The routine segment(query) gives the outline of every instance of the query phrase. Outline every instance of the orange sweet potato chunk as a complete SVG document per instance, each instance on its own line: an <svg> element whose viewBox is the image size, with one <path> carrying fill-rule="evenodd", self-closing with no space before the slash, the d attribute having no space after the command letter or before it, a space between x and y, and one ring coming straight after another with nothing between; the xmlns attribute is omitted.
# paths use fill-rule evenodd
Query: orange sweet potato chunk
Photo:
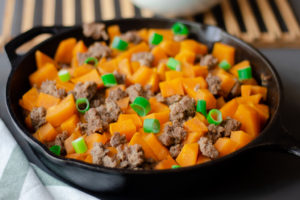
<svg viewBox="0 0 300 200"><path fill-rule="evenodd" d="M96 82L98 88L103 86L103 83L101 78L99 74L96 69L94 69L89 72L77 78L71 80L75 83L75 84L81 82L88 82L86 81Z"/></svg>
<svg viewBox="0 0 300 200"><path fill-rule="evenodd" d="M138 70L132 75L131 81L134 83L138 83L142 85L143 86L145 86L148 82L153 72L151 68L144 66L140 66Z"/></svg>
<svg viewBox="0 0 300 200"><path fill-rule="evenodd" d="M121 110L124 112L126 111L129 105L129 102L130 98L128 97L124 97L126 98L123 98L117 101L117 103Z"/></svg>
<svg viewBox="0 0 300 200"><path fill-rule="evenodd" d="M157 113L166 111L170 111L169 107L166 105L157 101L155 97L151 97L149 100L150 106L151 104L151 109L149 113Z"/></svg>
<svg viewBox="0 0 300 200"><path fill-rule="evenodd" d="M184 92L182 84L182 79L173 79L175 80L160 82L159 85L161 92L162 96L164 97L168 97L176 94L180 95L184 95Z"/></svg>
<svg viewBox="0 0 300 200"><path fill-rule="evenodd" d="M84 53L88 51L86 50L88 50L86 46L82 40L81 40L77 42L72 51L72 56L77 58L77 54L80 53Z"/></svg>
<svg viewBox="0 0 300 200"><path fill-rule="evenodd" d="M220 110L222 114L223 119L227 119L225 118L230 117L232 118L234 115L238 106L238 103L235 97L234 99L233 99L229 101L224 105L222 106Z"/></svg>
<svg viewBox="0 0 300 200"><path fill-rule="evenodd" d="M120 114L118 118L118 123L119 121L132 120L137 128L143 127L142 126L142 122L140 117L136 114Z"/></svg>
<svg viewBox="0 0 300 200"><path fill-rule="evenodd" d="M109 140L108 139L105 134L94 133L92 134L91 134L85 137L85 141L87 145L88 149L92 149L94 144L95 143L99 143L101 142L103 144L107 144L105 143Z"/></svg>
<svg viewBox="0 0 300 200"><path fill-rule="evenodd" d="M37 99L37 107L44 107L46 109L50 108L50 107L55 105L59 103L60 102L60 98L55 97L51 95L43 93L39 93L39 95Z"/></svg>
<svg viewBox="0 0 300 200"><path fill-rule="evenodd" d="M111 135L116 134L114 133L118 132L122 135L125 135L127 139L127 141L131 141L130 140L136 131L136 126L134 122L130 119L126 120L120 121L113 123L112 122L109 126L110 131Z"/></svg>
<svg viewBox="0 0 300 200"><path fill-rule="evenodd" d="M37 101L39 94L38 90L34 87L32 88L23 95L22 98L19 103L20 103L20 107L21 106L25 109L29 111L31 111L35 106L36 108L37 102Z"/></svg>
<svg viewBox="0 0 300 200"><path fill-rule="evenodd" d="M157 160L156 155L155 155L150 147L143 138L141 133L140 132L136 132L131 139L129 143L129 145L132 145L137 144L141 145L143 150L145 154L146 159L147 158L151 158Z"/></svg>
<svg viewBox="0 0 300 200"><path fill-rule="evenodd" d="M196 54L202 54L202 55L207 53L208 49L207 46L194 40L188 39L187 40L183 40L181 43L181 51L183 50L187 50L195 53Z"/></svg>
<svg viewBox="0 0 300 200"><path fill-rule="evenodd" d="M171 112L167 111L162 111L164 112L153 113L143 117L143 120L148 119L155 119L159 120L160 124L163 124L169 121L169 113Z"/></svg>
<svg viewBox="0 0 300 200"><path fill-rule="evenodd" d="M206 102L207 109L211 109L216 108L216 100L214 96L208 89L198 89L196 92L194 89L186 88L186 92L191 98L195 99L195 101L204 99Z"/></svg>
<svg viewBox="0 0 300 200"><path fill-rule="evenodd" d="M172 40L163 40L159 45L168 56L173 57L177 55L180 50L180 43Z"/></svg>
<svg viewBox="0 0 300 200"><path fill-rule="evenodd" d="M73 114L73 115L61 124L61 130L63 131L67 131L68 135L71 135L75 130L77 126L78 121L79 123L79 118L77 114Z"/></svg>
<svg viewBox="0 0 300 200"><path fill-rule="evenodd" d="M207 83L203 77L199 77L195 78L186 78L182 79L182 83L185 90L186 92L188 88L189 89L195 90L196 88L199 89L207 89L208 86Z"/></svg>
<svg viewBox="0 0 300 200"><path fill-rule="evenodd" d="M170 156L168 149L162 145L158 139L154 134L150 133L145 137L144 138L147 143L150 147L158 160L163 160L167 158L167 156Z"/></svg>
<svg viewBox="0 0 300 200"><path fill-rule="evenodd" d="M38 50L35 53L36 64L38 69L42 68L47 63L53 64L55 67L56 63L53 59L42 52Z"/></svg>
<svg viewBox="0 0 300 200"><path fill-rule="evenodd" d="M252 136L248 134L243 131L232 131L230 137L230 139L236 143L237 145L237 149L244 147L246 145L253 140L253 137Z"/></svg>
<svg viewBox="0 0 300 200"><path fill-rule="evenodd" d="M57 63L61 63L70 64L72 59L72 53L74 48L76 44L76 39L74 38L67 38L69 39L62 40L59 45L56 51L54 59Z"/></svg>
<svg viewBox="0 0 300 200"><path fill-rule="evenodd" d="M47 111L46 120L55 127L59 126L60 125L66 120L70 117L76 112L76 108L74 98L72 94L70 94L58 104L49 108Z"/></svg>
<svg viewBox="0 0 300 200"><path fill-rule="evenodd" d="M245 60L235 65L229 70L231 74L232 74L236 77L238 77L238 70L243 68L248 67L250 66L250 62L247 60Z"/></svg>
<svg viewBox="0 0 300 200"><path fill-rule="evenodd" d="M71 134L64 142L64 144L67 154L71 154L76 152L75 151L72 145L72 141L82 136L81 135L81 134L79 130L77 130Z"/></svg>
<svg viewBox="0 0 300 200"><path fill-rule="evenodd" d="M173 168L172 167L173 165L177 165L176 161L170 156L168 154L167 158L159 162L155 167L156 170L160 170Z"/></svg>
<svg viewBox="0 0 300 200"><path fill-rule="evenodd" d="M188 144L195 143L199 140L202 135L203 135L202 132L190 132L187 134L186 141L185 139L184 144Z"/></svg>
<svg viewBox="0 0 300 200"><path fill-rule="evenodd" d="M191 119L190 119L184 123L184 128L189 132L197 132L201 134L202 137L208 130L207 127L204 122L202 122L197 116L195 117Z"/></svg>
<svg viewBox="0 0 300 200"><path fill-rule="evenodd" d="M181 50L175 57L175 59L181 62L182 63L186 62L190 64L194 64L194 63L196 56L195 52L194 52L190 50Z"/></svg>
<svg viewBox="0 0 300 200"><path fill-rule="evenodd" d="M185 144L182 149L177 158L176 159L177 163L181 166L185 167L186 166L191 166L196 164L198 155L199 148L198 143L193 143L189 144Z"/></svg>
<svg viewBox="0 0 300 200"><path fill-rule="evenodd" d="M153 66L157 66L161 60L165 59L169 58L168 57L164 51L160 46L158 46L154 47L151 51L152 55L153 53L154 59L152 63Z"/></svg>
<svg viewBox="0 0 300 200"><path fill-rule="evenodd" d="M46 124L40 127L37 131L38 134L41 141L44 142L50 142L54 140L57 135L57 131L55 129L50 123L46 123Z"/></svg>
<svg viewBox="0 0 300 200"><path fill-rule="evenodd" d="M219 62L225 60L231 65L233 65L235 60L235 48L229 45L218 42L217 41L214 45L212 52L212 55L216 58L217 58Z"/></svg>
<svg viewBox="0 0 300 200"><path fill-rule="evenodd" d="M236 143L232 140L231 139L226 137L221 137L223 138L219 138L214 145L218 152L219 152L219 156L221 157L229 154L233 152L237 149L237 143Z"/></svg>
<svg viewBox="0 0 300 200"><path fill-rule="evenodd" d="M54 64L50 63L46 63L44 66L33 73L29 76L29 80L31 85L35 85L40 86L42 83L43 82L47 80L55 80L55 79L57 76L58 72Z"/></svg>
<svg viewBox="0 0 300 200"><path fill-rule="evenodd" d="M244 97L253 95L257 94L261 94L264 101L265 100L267 99L267 88L265 87L253 85L242 85L241 88L241 96Z"/></svg>

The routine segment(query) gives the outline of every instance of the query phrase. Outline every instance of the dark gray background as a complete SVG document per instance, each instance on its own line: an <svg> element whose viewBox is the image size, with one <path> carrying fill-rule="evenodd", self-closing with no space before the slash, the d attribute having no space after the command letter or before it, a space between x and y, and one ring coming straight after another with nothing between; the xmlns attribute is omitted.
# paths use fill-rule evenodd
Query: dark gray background
<svg viewBox="0 0 300 200"><path fill-rule="evenodd" d="M263 152L249 152L244 155L246 159L240 161L253 166L253 170L246 172L250 174L249 184L243 184L238 188L229 191L216 189L216 192L203 199L290 199L300 200L300 159L294 156L280 152L266 150ZM300 69L300 49L261 49L262 53L272 62L278 71L283 83L284 91L284 105L282 111L283 122L291 133L300 141L299 125L300 117ZM9 120L7 110L5 106L5 86L8 75L10 71L10 65L7 58L4 54L0 54L0 118L2 118L10 130L15 134L15 130ZM296 12L298 20L300 19L300 0L289 1ZM28 145L24 140L17 140L22 147L27 155L32 155L34 154ZM39 161L35 156L31 156L30 161L37 163L42 168L50 173ZM199 199L201 197L201 191L199 191L199 197L197 194L194 199ZM101 195L94 194L100 197Z"/></svg>

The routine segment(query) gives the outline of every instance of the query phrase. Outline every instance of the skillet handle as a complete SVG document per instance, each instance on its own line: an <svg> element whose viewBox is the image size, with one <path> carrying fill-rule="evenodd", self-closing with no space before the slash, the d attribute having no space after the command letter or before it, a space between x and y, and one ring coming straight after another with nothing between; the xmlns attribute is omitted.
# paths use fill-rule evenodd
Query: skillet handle
<svg viewBox="0 0 300 200"><path fill-rule="evenodd" d="M16 53L16 49L20 47L23 44L31 40L37 36L42 34L49 33L54 35L70 29L70 27L57 26L49 27L44 27L40 26L42 27L35 27L19 35L5 45L5 50L8 57L13 68L14 66L14 64L18 62L23 56Z"/></svg>

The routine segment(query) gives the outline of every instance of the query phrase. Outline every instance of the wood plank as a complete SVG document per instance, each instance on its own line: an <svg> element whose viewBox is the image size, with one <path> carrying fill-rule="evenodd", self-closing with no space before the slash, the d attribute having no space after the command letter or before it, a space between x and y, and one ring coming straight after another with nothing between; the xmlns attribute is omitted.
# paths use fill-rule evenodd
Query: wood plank
<svg viewBox="0 0 300 200"><path fill-rule="evenodd" d="M228 32L233 35L239 37L241 33L239 26L239 25L233 11L231 6L229 0L223 0L221 3L221 5L224 21L227 32Z"/></svg>
<svg viewBox="0 0 300 200"><path fill-rule="evenodd" d="M53 26L55 21L55 2L56 4L55 0L44 0L43 5L43 25L46 26Z"/></svg>
<svg viewBox="0 0 300 200"><path fill-rule="evenodd" d="M273 41L280 38L282 36L282 32L281 31L278 23L270 5L268 2L268 0L256 0L257 4L262 15L262 17L264 21L268 31L268 36L271 41Z"/></svg>
<svg viewBox="0 0 300 200"><path fill-rule="evenodd" d="M296 18L287 0L275 0L276 3L281 15L283 18L288 29L288 37L291 39L295 39L300 36L300 30L299 25Z"/></svg>
<svg viewBox="0 0 300 200"><path fill-rule="evenodd" d="M23 10L22 21L21 32L24 32L28 30L33 27L34 15L34 10L35 0L24 0L24 5Z"/></svg>
<svg viewBox="0 0 300 200"><path fill-rule="evenodd" d="M5 43L11 39L11 35L12 25L14 10L15 4L15 0L6 0L5 5L4 15L3 20L3 29L2 34L0 40L0 47L4 45Z"/></svg>
<svg viewBox="0 0 300 200"><path fill-rule="evenodd" d="M62 4L63 8L63 13L62 11L63 17L63 25L66 26L73 26L75 23L75 0L63 0Z"/></svg>
<svg viewBox="0 0 300 200"><path fill-rule="evenodd" d="M83 23L90 23L95 21L94 2L94 0L81 0L82 15Z"/></svg>
<svg viewBox="0 0 300 200"><path fill-rule="evenodd" d="M119 0L120 4L121 14L122 18L129 18L134 17L135 14L134 7L130 0Z"/></svg>
<svg viewBox="0 0 300 200"><path fill-rule="evenodd" d="M149 18L154 16L154 13L151 11L147 9L141 9L141 11L142 17Z"/></svg>
<svg viewBox="0 0 300 200"><path fill-rule="evenodd" d="M115 16L114 1L112 0L101 0L101 7L102 19L105 20L113 19Z"/></svg>
<svg viewBox="0 0 300 200"><path fill-rule="evenodd" d="M254 15L248 0L238 0L238 2L237 2L241 11L242 17L243 20L246 27L246 32L247 33L243 34L242 38L249 42L251 42L258 39L259 38L261 33L260 32L259 27L257 23Z"/></svg>
<svg viewBox="0 0 300 200"><path fill-rule="evenodd" d="M217 25L216 19L215 18L212 12L210 11L209 11L205 13L204 16L204 24Z"/></svg>

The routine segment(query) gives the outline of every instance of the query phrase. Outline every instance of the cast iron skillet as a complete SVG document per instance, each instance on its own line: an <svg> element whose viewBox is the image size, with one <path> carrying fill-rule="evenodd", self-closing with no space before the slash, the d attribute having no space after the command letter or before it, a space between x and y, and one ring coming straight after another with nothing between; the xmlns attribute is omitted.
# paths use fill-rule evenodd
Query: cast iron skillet
<svg viewBox="0 0 300 200"><path fill-rule="evenodd" d="M220 41L236 47L236 62L240 61L246 58L250 60L252 65L255 78L260 81L260 74L264 73L272 76L268 88L268 104L270 107L270 118L267 124L258 137L245 147L231 154L207 163L195 166L169 170L155 171L134 171L123 169L112 169L93 165L70 159L62 158L55 156L43 145L32 136L25 126L21 108L18 104L18 101L21 97L30 87L28 80L28 76L36 69L34 54L36 50L40 50L51 56L53 56L60 41L66 38L71 37L84 40L85 44L90 44L94 41L83 37L81 27L63 27L59 26L49 27L36 27L20 35L14 39L5 46L6 53L11 63L12 69L6 87L6 101L10 116L20 135L31 145L42 162L52 171L67 181L81 187L92 191L114 193L121 193L160 192L164 191L189 190L194 186L198 188L210 187L211 179L216 178L220 179L224 178L224 171L233 166L237 157L242 156L244 152L262 147L276 147L299 156L300 152L298 146L280 123L279 115L279 111L282 100L282 89L279 77L274 68L269 61L254 48L220 29L214 26L209 26L191 22L181 21L187 25L190 30L190 37L207 44L210 50L215 41ZM120 20L103 21L107 25L116 24L120 25L121 31L124 32L129 30L145 28L170 28L174 22L179 20L167 19L122 19ZM16 55L16 49L22 44L43 33L50 33L54 36L36 46L24 55Z"/></svg>

